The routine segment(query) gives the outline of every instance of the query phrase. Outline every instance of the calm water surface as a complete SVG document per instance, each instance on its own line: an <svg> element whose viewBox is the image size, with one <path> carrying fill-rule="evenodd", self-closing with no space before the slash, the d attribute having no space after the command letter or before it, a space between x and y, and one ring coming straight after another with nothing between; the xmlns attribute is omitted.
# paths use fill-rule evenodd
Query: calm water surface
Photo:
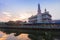
<svg viewBox="0 0 60 40"><path fill-rule="evenodd" d="M15 33L13 33L7 34L1 31L0 32L0 40L31 40L28 38L28 34L21 34L17 36L14 36Z"/></svg>

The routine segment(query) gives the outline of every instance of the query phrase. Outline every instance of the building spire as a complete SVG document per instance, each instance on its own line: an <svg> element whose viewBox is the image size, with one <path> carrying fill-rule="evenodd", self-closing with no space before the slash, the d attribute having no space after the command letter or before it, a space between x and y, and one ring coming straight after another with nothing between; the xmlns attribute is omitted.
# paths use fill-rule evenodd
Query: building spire
<svg viewBox="0 0 60 40"><path fill-rule="evenodd" d="M40 14L41 13L40 4L38 2L38 14Z"/></svg>
<svg viewBox="0 0 60 40"><path fill-rule="evenodd" d="M45 13L47 11L45 7Z"/></svg>

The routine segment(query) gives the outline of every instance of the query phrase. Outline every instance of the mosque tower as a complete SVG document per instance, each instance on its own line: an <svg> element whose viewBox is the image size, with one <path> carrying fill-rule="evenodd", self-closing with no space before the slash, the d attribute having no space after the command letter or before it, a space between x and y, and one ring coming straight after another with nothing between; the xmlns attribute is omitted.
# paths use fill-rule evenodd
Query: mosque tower
<svg viewBox="0 0 60 40"><path fill-rule="evenodd" d="M38 2L38 14L40 14L41 13L40 4Z"/></svg>
<svg viewBox="0 0 60 40"><path fill-rule="evenodd" d="M37 19L37 23L42 23L42 15L40 5L38 2L38 8Z"/></svg>
<svg viewBox="0 0 60 40"><path fill-rule="evenodd" d="M51 16L47 10L45 8L45 12L41 13L41 10L39 2L38 5L37 15L33 16L32 15L29 19L29 23L51 23L51 19L52 21Z"/></svg>

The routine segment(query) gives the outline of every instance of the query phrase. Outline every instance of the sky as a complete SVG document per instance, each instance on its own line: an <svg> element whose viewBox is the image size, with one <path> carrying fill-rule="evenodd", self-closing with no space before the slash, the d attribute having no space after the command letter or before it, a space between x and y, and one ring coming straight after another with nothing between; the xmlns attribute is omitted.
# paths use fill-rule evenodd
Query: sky
<svg viewBox="0 0 60 40"><path fill-rule="evenodd" d="M15 21L18 20L23 20L23 21L28 19L30 16L38 14L37 13L37 7L39 2L40 4L42 13L43 12L44 12L45 7L47 10L48 12L49 10L49 12L52 16L53 21L54 20L58 20L59 19L60 21L60 10L59 12L60 8L60 0L0 0L0 22L5 22L11 20Z"/></svg>

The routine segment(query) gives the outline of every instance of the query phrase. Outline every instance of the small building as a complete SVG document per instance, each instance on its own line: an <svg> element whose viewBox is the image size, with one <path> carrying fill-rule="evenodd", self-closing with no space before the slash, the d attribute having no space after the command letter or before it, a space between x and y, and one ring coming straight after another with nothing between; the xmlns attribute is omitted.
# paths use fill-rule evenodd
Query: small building
<svg viewBox="0 0 60 40"><path fill-rule="evenodd" d="M60 20L52 20L53 23L60 23Z"/></svg>
<svg viewBox="0 0 60 40"><path fill-rule="evenodd" d="M45 12L43 13L41 13L40 4L38 4L38 10L37 15L29 17L28 20L29 18L28 22L31 23L51 23L51 19L52 21L51 17L52 17L46 9L45 8Z"/></svg>

